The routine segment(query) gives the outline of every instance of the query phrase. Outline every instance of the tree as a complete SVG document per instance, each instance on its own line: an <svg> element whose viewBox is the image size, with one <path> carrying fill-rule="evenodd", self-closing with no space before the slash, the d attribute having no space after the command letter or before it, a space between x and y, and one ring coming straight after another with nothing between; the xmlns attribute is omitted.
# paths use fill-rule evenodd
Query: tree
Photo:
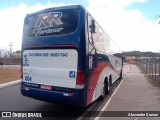
<svg viewBox="0 0 160 120"><path fill-rule="evenodd" d="M21 51L19 50L17 50L16 53L19 58L21 55Z"/></svg>
<svg viewBox="0 0 160 120"><path fill-rule="evenodd" d="M14 52L13 51L12 56L15 58L20 58L21 54L21 52L22 51L18 50Z"/></svg>
<svg viewBox="0 0 160 120"><path fill-rule="evenodd" d="M9 57L8 53L5 53L4 56L4 58L9 58Z"/></svg>

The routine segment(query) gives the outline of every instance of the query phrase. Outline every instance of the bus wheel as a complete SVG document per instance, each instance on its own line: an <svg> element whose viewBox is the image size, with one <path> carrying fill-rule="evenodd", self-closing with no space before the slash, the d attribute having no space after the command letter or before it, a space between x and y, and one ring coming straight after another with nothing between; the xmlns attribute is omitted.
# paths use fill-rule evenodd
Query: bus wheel
<svg viewBox="0 0 160 120"><path fill-rule="evenodd" d="M109 93L112 83L112 76L110 74L109 81L108 88L107 91L107 95Z"/></svg>
<svg viewBox="0 0 160 120"><path fill-rule="evenodd" d="M119 79L122 79L122 71L121 69L120 75L118 76L120 76Z"/></svg>
<svg viewBox="0 0 160 120"><path fill-rule="evenodd" d="M103 87L102 85L103 88L102 93L100 97L101 100L103 100L105 96L108 92L108 79L106 77L103 83Z"/></svg>

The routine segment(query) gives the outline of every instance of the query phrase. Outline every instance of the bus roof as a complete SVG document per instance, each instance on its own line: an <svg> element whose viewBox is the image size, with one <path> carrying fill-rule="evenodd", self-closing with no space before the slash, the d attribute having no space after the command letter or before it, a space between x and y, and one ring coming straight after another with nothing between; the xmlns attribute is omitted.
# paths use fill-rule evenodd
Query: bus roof
<svg viewBox="0 0 160 120"><path fill-rule="evenodd" d="M49 12L53 10L67 9L81 8L86 10L85 7L84 7L81 5L66 5L68 6L64 6L52 7L41 10L39 10L39 11L28 14L27 15L27 16L31 16L37 14L45 12Z"/></svg>

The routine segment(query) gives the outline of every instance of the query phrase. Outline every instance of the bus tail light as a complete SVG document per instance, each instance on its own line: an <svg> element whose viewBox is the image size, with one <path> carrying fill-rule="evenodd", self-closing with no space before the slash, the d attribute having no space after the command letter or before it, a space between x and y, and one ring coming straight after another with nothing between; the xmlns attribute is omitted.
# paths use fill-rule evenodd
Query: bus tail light
<svg viewBox="0 0 160 120"><path fill-rule="evenodd" d="M83 85L84 84L85 76L84 72L82 70L78 70L77 74L77 78L76 83L78 85Z"/></svg>

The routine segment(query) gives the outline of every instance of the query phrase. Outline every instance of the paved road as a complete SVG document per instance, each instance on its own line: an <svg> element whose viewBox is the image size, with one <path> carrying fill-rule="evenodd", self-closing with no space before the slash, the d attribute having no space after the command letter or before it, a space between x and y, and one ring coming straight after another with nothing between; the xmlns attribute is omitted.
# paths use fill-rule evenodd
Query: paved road
<svg viewBox="0 0 160 120"><path fill-rule="evenodd" d="M32 99L33 98L24 97L21 95L20 90L20 84L16 84L18 85L15 85L1 89L0 90L0 111L46 111L63 110L65 113L65 111L70 114L72 114L69 116L73 116L71 115L75 113L73 111L77 109L75 108L67 107L54 104L49 103L36 100ZM71 120L73 119L77 119L75 118L64 118L67 119ZM17 120L17 118L12 118L13 120ZM0 120L2 119L2 120L5 118L0 118ZM9 117L8 119L10 120ZM5 119L7 119L6 117ZM63 117L62 119L64 119ZM62 114L63 116L63 113Z"/></svg>

